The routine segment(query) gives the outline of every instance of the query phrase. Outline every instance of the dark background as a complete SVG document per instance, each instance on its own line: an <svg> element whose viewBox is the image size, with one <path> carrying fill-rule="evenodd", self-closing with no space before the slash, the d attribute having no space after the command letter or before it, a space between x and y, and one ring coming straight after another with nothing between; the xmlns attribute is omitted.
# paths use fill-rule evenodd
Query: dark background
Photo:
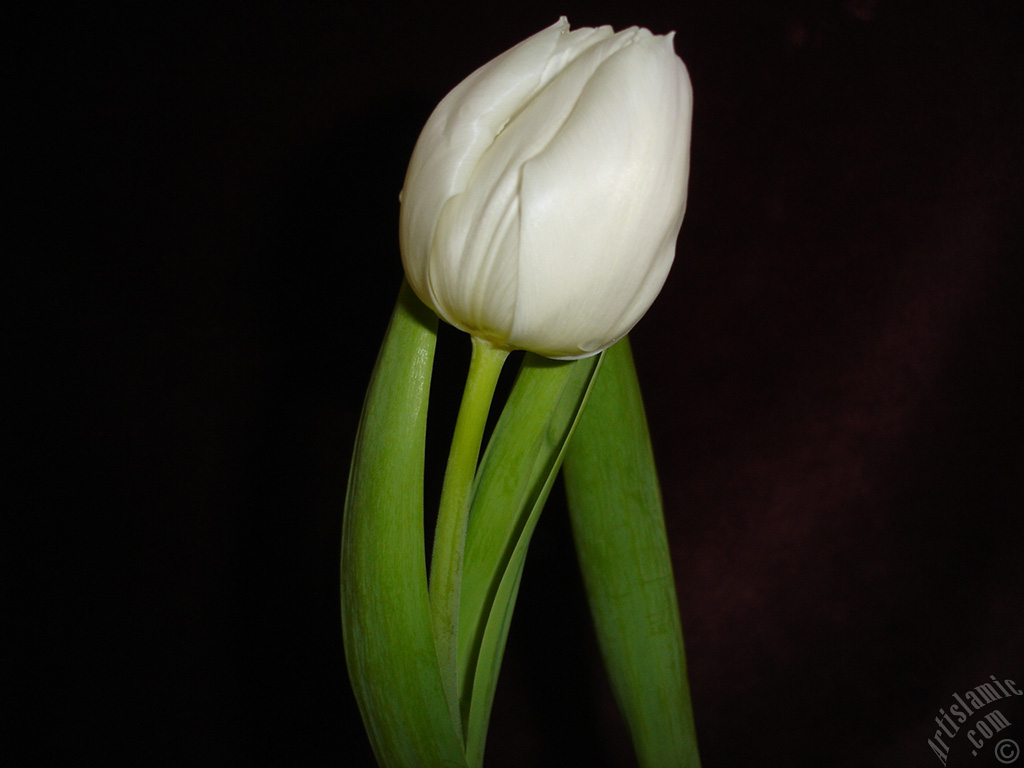
<svg viewBox="0 0 1024 768"><path fill-rule="evenodd" d="M13 339L46 333L29 348L31 434L10 473L30 478L32 532L10 584L33 610L10 619L28 650L14 665L31 679L10 715L38 752L144 765L373 765L343 665L337 593L338 548L346 475L361 399L401 277L397 240L398 193L417 132L438 100L472 69L566 13L574 26L639 24L675 37L696 91L689 206L676 263L662 297L632 334L663 483L704 766L937 766L926 741L951 697L996 676L1023 682L1024 374L1022 370L1024 22L1019 1L634 1L463 7L413 3L93 7L61 14L24 28L13 73L31 138L15 153L33 166L9 212L13 224L29 222L29 239L12 241L14 278L33 266ZM602 675L557 488L531 552L494 713L488 766L630 766L630 751ZM457 396L464 340L444 333L437 391ZM974 759L961 732L949 765L995 765L988 751ZM1002 703L1016 741L1024 742L1024 707Z"/></svg>

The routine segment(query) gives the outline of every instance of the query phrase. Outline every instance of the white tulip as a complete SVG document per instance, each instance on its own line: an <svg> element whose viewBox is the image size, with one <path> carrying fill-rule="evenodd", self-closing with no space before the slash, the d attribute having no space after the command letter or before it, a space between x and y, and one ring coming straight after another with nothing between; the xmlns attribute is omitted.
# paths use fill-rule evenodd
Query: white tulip
<svg viewBox="0 0 1024 768"><path fill-rule="evenodd" d="M404 269L414 292L444 320L497 346L530 350L552 358L575 359L597 354L627 334L655 300L670 270L686 203L692 98L688 73L672 47L672 35L657 36L637 26L615 33L610 27L571 29L565 17L476 70L441 101L426 123L413 152L402 195L400 238Z"/></svg>

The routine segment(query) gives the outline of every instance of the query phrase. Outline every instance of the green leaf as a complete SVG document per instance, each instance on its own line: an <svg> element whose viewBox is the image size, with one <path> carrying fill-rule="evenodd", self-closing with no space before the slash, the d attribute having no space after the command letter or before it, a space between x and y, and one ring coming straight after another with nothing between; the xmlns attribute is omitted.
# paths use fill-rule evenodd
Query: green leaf
<svg viewBox="0 0 1024 768"><path fill-rule="evenodd" d="M423 525L423 461L428 398L436 335L436 317L417 299L407 284L403 284L366 396L349 477L341 547L341 610L346 660L352 687L379 764L385 768L466 765L462 742L443 690L431 628Z"/></svg>
<svg viewBox="0 0 1024 768"><path fill-rule="evenodd" d="M603 365L565 458L564 475L577 553L606 668L617 701L627 723L640 764L643 768L697 768L699 764L679 614L659 488L642 400L627 339L606 351Z"/></svg>
<svg viewBox="0 0 1024 768"><path fill-rule="evenodd" d="M529 542L563 457L564 450L598 369L600 356L573 362L555 361L527 354L478 471L466 541L460 610L458 670L466 738L467 763L473 767L482 765L486 733L497 679Z"/></svg>

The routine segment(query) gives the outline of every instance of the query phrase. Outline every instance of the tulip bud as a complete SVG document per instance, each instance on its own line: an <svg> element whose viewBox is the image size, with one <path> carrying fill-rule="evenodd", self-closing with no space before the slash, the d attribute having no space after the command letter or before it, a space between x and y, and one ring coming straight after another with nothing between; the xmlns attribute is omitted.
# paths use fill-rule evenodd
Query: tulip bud
<svg viewBox="0 0 1024 768"><path fill-rule="evenodd" d="M575 359L597 354L627 334L659 294L672 263L686 202L692 96L687 70L672 48L672 35L658 36L636 26L615 34L610 27L570 29L564 16L554 25L530 37L471 74L442 100L426 123L413 152L402 195L400 239L406 277L419 298L447 322L499 346L529 350L552 358Z"/></svg>

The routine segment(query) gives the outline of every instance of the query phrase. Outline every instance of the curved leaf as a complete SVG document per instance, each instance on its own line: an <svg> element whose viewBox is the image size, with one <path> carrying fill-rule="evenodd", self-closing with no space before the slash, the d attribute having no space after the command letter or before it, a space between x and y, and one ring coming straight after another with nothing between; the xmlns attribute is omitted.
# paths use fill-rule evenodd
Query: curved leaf
<svg viewBox="0 0 1024 768"><path fill-rule="evenodd" d="M697 768L699 764L680 620L660 494L645 414L628 340L623 340L606 351L603 365L566 455L564 475L577 553L604 660L617 701L627 723L640 764L643 768Z"/></svg>
<svg viewBox="0 0 1024 768"><path fill-rule="evenodd" d="M423 461L428 398L436 335L436 318L404 283L366 395L350 472L341 545L341 610L346 660L353 689L378 762L385 768L466 765L456 714L450 711L443 689L433 638L428 597L423 515Z"/></svg>
<svg viewBox="0 0 1024 768"><path fill-rule="evenodd" d="M469 766L481 766L486 735L498 674L530 539L562 460L564 451L600 363L600 356L573 362L559 362L527 354L479 468L466 542L460 613L458 669Z"/></svg>

